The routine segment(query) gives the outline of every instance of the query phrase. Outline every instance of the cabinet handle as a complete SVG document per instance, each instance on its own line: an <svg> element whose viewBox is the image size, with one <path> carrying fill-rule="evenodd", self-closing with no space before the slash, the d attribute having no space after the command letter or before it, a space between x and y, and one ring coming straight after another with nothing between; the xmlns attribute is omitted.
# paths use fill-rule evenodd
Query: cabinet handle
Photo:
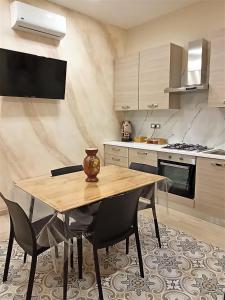
<svg viewBox="0 0 225 300"><path fill-rule="evenodd" d="M115 161L120 161L119 157L118 159L117 159L113 157L112 156L112 160Z"/></svg>
<svg viewBox="0 0 225 300"><path fill-rule="evenodd" d="M137 152L138 155L147 155L149 153L145 152Z"/></svg>
<svg viewBox="0 0 225 300"><path fill-rule="evenodd" d="M212 162L211 163L212 166L221 167L225 167L225 164Z"/></svg>
<svg viewBox="0 0 225 300"><path fill-rule="evenodd" d="M179 160L182 161L184 160L183 157L180 157Z"/></svg>
<svg viewBox="0 0 225 300"><path fill-rule="evenodd" d="M151 105L147 105L148 108L153 108L154 106L152 103Z"/></svg>
<svg viewBox="0 0 225 300"><path fill-rule="evenodd" d="M148 108L157 108L158 106L158 104L150 104L152 105L147 105Z"/></svg>
<svg viewBox="0 0 225 300"><path fill-rule="evenodd" d="M170 159L172 159L172 156L170 155L167 157Z"/></svg>
<svg viewBox="0 0 225 300"><path fill-rule="evenodd" d="M122 109L129 109L131 107L129 106L122 106Z"/></svg>
<svg viewBox="0 0 225 300"><path fill-rule="evenodd" d="M112 148L112 152L113 151L119 152L121 150L118 148Z"/></svg>

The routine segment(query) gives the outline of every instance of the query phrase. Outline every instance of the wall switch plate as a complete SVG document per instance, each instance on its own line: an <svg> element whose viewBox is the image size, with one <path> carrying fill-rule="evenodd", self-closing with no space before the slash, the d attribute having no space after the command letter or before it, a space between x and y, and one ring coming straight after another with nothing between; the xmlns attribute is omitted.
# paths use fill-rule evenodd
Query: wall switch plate
<svg viewBox="0 0 225 300"><path fill-rule="evenodd" d="M151 128L156 129L158 129L162 126L159 124L155 123L151 123Z"/></svg>

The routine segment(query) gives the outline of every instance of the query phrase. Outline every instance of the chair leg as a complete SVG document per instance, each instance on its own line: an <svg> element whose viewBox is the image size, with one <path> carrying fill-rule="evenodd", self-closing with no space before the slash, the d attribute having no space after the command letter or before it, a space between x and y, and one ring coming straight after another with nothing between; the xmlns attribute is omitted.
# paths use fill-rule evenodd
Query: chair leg
<svg viewBox="0 0 225 300"><path fill-rule="evenodd" d="M74 268L73 259L73 238L72 237L70 241L71 243L71 244L70 247L71 245L70 250L70 260L71 268L73 269Z"/></svg>
<svg viewBox="0 0 225 300"><path fill-rule="evenodd" d="M129 237L127 237L126 240L126 254L129 254Z"/></svg>
<svg viewBox="0 0 225 300"><path fill-rule="evenodd" d="M7 281L8 274L9 268L11 257L12 250L14 238L14 235L12 230L10 230L10 235L9 239L7 252L5 265L3 277L3 282Z"/></svg>
<svg viewBox="0 0 225 300"><path fill-rule="evenodd" d="M56 246L54 247L55 251L55 257L58 258L59 258L58 246Z"/></svg>
<svg viewBox="0 0 225 300"><path fill-rule="evenodd" d="M152 207L153 218L154 220L155 230L156 236L158 240L159 248L161 248L161 243L159 230L157 218L155 206L155 204L153 204Z"/></svg>
<svg viewBox="0 0 225 300"><path fill-rule="evenodd" d="M63 285L63 300L66 300L67 298L67 291L68 275L68 241L65 241L64 244L64 264Z"/></svg>
<svg viewBox="0 0 225 300"><path fill-rule="evenodd" d="M135 229L135 234L136 244L138 255L139 262L140 272L141 277L144 278L144 273L143 264L141 250L140 240L139 237L138 228Z"/></svg>
<svg viewBox="0 0 225 300"><path fill-rule="evenodd" d="M82 236L78 236L80 237L77 237L77 245L78 261L78 269L79 279L82 279L83 275L82 277L82 273L83 257L82 241Z"/></svg>
<svg viewBox="0 0 225 300"><path fill-rule="evenodd" d="M24 251L24 260L23 258L24 265L26 263L27 255L26 251L25 253Z"/></svg>
<svg viewBox="0 0 225 300"><path fill-rule="evenodd" d="M32 296L33 285L34 281L35 274L37 261L37 256L35 255L32 257L31 266L29 278L28 287L27 291L26 300L30 300Z"/></svg>
<svg viewBox="0 0 225 300"><path fill-rule="evenodd" d="M97 247L96 249L94 245L93 247L94 261L95 266L96 278L96 279L98 287L99 297L100 300L104 300L103 295L102 287L101 283L100 270L98 258Z"/></svg>
<svg viewBox="0 0 225 300"><path fill-rule="evenodd" d="M109 252L109 247L107 245L106 250L107 255Z"/></svg>

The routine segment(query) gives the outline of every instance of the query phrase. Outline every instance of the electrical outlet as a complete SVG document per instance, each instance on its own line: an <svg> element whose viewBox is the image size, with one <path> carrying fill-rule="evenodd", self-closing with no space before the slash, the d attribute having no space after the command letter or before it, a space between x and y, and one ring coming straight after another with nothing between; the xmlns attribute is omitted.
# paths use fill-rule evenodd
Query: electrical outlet
<svg viewBox="0 0 225 300"><path fill-rule="evenodd" d="M151 128L156 129L158 129L162 126L159 124L155 123L151 123Z"/></svg>

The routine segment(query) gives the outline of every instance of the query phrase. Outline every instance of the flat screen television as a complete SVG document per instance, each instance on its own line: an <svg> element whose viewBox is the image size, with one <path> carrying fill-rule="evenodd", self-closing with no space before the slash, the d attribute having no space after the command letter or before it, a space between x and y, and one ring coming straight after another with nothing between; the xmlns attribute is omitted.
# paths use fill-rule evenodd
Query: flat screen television
<svg viewBox="0 0 225 300"><path fill-rule="evenodd" d="M58 99L64 99L65 95L65 91L66 73L67 63L66 61L29 54L0 48L0 96L24 97Z"/></svg>

